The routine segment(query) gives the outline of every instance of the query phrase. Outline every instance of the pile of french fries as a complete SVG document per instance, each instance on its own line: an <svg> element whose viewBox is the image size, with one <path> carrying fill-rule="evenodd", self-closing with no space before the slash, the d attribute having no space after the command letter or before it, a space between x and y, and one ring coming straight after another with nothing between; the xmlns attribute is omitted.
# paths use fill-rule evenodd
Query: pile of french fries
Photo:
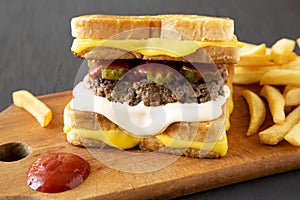
<svg viewBox="0 0 300 200"><path fill-rule="evenodd" d="M265 44L256 45L250 44L246 44L242 49L240 62L235 65L235 69L234 84L247 84L258 83L263 86L258 95L249 90L244 90L242 94L248 104L250 115L250 122L246 135L250 136L258 133L260 141L264 144L275 145L284 139L294 146L300 146L300 58L294 51L296 41L284 38L276 42L271 48L267 48ZM270 111L273 119L274 125L264 130L259 132L259 128L264 122L266 114L266 110L264 102L260 97L260 96L266 99ZM278 85L284 85L284 91L282 92L274 86ZM297 41L299 48L300 46L300 37Z"/></svg>
<svg viewBox="0 0 300 200"><path fill-rule="evenodd" d="M300 57L296 55L294 51L295 45L295 41L288 39L284 38L277 41L271 48L267 48L265 44L255 45L246 43L244 47L241 48L241 54L239 63L235 65L233 84L244 84L259 83L262 85L268 84L277 85L284 85L291 84L300 86L300 81L299 77L300 73ZM300 37L297 41L300 46Z"/></svg>

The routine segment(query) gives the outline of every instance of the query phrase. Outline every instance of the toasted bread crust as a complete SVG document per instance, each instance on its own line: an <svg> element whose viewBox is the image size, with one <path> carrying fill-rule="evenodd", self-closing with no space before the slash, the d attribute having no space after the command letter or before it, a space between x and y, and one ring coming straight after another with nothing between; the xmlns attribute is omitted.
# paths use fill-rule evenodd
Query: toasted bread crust
<svg viewBox="0 0 300 200"><path fill-rule="evenodd" d="M161 28L162 28L162 32L161 36L173 39L185 39L196 40L200 41L207 40L211 41L218 40L222 41L223 40L227 40L233 38L234 34L234 22L232 19L226 18L209 17L205 16L176 14L178 15L161 15L162 19ZM180 33L181 38L173 38L168 34L171 34L167 30L174 31Z"/></svg>
<svg viewBox="0 0 300 200"><path fill-rule="evenodd" d="M183 155L188 157L199 158L219 158L220 156L220 154L212 151L208 152L209 151L195 149L191 148L175 148L167 147L160 141L154 136L152 136L141 140L143 141L139 144L139 148L142 150L147 151L153 151L177 155L179 156Z"/></svg>
<svg viewBox="0 0 300 200"><path fill-rule="evenodd" d="M72 36L74 37L88 39L105 39L113 37L120 33L135 29L147 28L142 31L132 32L132 34L127 34L124 39L144 39L152 37L163 37L173 39L198 40L199 41L207 40L211 41L220 40L228 40L234 37L234 22L232 19L226 18L209 17L205 16L177 14L173 15L142 16L126 16L104 15L88 15L76 17L71 20Z"/></svg>

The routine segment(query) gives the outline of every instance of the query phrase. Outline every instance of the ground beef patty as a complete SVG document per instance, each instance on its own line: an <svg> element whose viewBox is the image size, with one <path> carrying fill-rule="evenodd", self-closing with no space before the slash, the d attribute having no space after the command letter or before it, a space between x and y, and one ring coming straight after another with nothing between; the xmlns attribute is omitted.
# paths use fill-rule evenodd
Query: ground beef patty
<svg viewBox="0 0 300 200"><path fill-rule="evenodd" d="M218 95L223 95L224 91L222 90L227 79L227 69L222 65L218 65L218 79L207 79L201 80L196 83L190 83L183 77L172 80L171 83L159 85L154 82L150 82L146 79L132 81L128 79L114 80L101 79L99 76L94 78L88 77L87 81L95 95L105 97L110 101L123 103L127 102L131 106L137 105L142 101L147 106L157 106L175 102L186 103L193 103L191 102L202 103L216 99Z"/></svg>

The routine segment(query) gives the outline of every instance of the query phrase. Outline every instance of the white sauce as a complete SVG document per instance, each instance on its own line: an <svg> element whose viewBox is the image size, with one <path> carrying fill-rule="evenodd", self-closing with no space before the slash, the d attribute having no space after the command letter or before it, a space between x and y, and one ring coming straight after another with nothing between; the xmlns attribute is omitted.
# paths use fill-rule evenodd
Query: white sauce
<svg viewBox="0 0 300 200"><path fill-rule="evenodd" d="M218 118L222 113L222 106L230 95L230 90L228 86L224 86L225 96L219 96L215 101L211 101L199 104L195 103L188 103L184 104L180 103L170 103L162 106L150 107L146 106L141 102L135 106L130 106L126 103L118 103L112 102L103 97L95 96L93 93L84 82L80 82L73 90L73 100L71 106L72 108L77 110L95 112L103 115L116 124L125 130L133 134L133 135L142 136L154 135L163 131L171 124L175 122L185 121L188 122L209 121Z"/></svg>

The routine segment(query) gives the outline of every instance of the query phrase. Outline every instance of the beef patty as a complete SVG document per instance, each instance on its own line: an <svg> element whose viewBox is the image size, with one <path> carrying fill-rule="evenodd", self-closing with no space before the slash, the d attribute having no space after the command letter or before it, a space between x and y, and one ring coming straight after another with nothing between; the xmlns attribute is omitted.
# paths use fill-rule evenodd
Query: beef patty
<svg viewBox="0 0 300 200"><path fill-rule="evenodd" d="M227 80L227 69L222 65L206 66L201 70L202 66L198 64L196 68L200 70L197 70L191 68L191 65L183 62L170 63L166 64L171 68L165 71L166 67L162 70L157 69L163 66L158 65L154 71L152 70L155 66L139 68L135 68L131 66L126 66L126 73L118 80L105 79L100 72L95 73L95 65L90 66L90 71L89 76L86 80L94 94L98 96L105 97L110 101L123 103L127 102L131 106L137 105L142 101L147 106L157 106L175 102L186 103L193 103L191 102L202 103L216 99L220 95L224 94L223 88ZM192 69L192 73L197 73L196 79L191 72ZM149 80L149 74L152 74L151 77ZM98 67L96 71L102 69ZM203 66L207 64L202 64Z"/></svg>

